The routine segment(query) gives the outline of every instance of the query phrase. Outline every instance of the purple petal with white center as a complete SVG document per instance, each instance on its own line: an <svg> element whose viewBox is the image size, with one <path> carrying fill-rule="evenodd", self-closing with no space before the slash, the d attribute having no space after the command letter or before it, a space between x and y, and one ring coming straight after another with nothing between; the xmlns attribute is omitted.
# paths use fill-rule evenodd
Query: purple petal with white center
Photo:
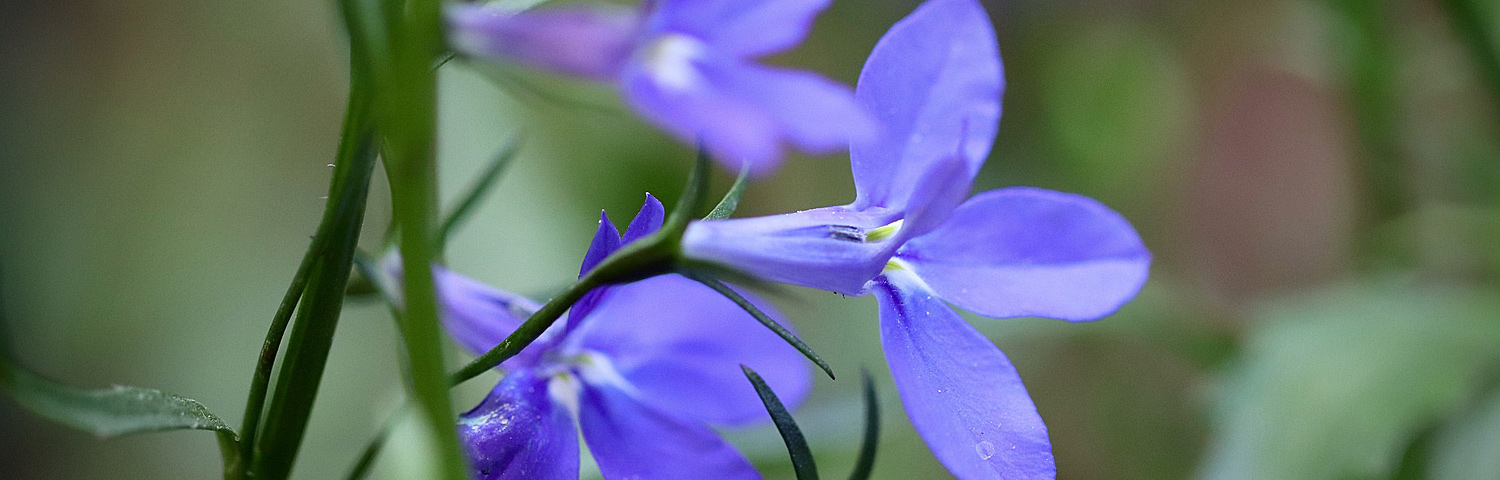
<svg viewBox="0 0 1500 480"><path fill-rule="evenodd" d="M580 424L584 437L600 468L603 477L612 479L695 480L707 479L726 480L759 480L760 476L746 459L704 424L682 418L671 412L644 404L612 385L585 383L580 396Z"/></svg>
<svg viewBox="0 0 1500 480"><path fill-rule="evenodd" d="M756 57L784 51L800 43L811 28L815 18L832 0L660 0L652 15L653 27L658 30L685 33L701 39L724 53L741 57Z"/></svg>
<svg viewBox="0 0 1500 480"><path fill-rule="evenodd" d="M434 278L443 312L443 326L455 341L476 354L482 354L497 345L541 306L524 297L495 289L483 283L440 267L434 267Z"/></svg>
<svg viewBox="0 0 1500 480"><path fill-rule="evenodd" d="M1017 187L984 192L961 205L938 229L908 241L897 253L932 289L949 302L976 313L995 318L1037 316L1074 321L1088 321L1109 315L1136 295L1149 275L1150 254L1135 231L1122 216L1088 197L1032 188Z"/></svg>
<svg viewBox="0 0 1500 480"><path fill-rule="evenodd" d="M880 210L857 211L844 207L826 207L781 215L710 221L691 222L684 235L682 247L685 257L731 268L769 281L818 288L848 295L860 295L864 290L864 285L883 269L892 252L887 243L866 243L866 232L899 220L899 213Z"/></svg>
<svg viewBox="0 0 1500 480"><path fill-rule="evenodd" d="M479 406L461 416L458 422L458 432L467 454L474 478L485 480L576 480L579 474L579 450L576 427L570 413L550 398L547 379L538 377L523 368L508 374Z"/></svg>
<svg viewBox="0 0 1500 480"><path fill-rule="evenodd" d="M879 42L862 70L854 97L882 125L881 135L852 141L850 151L858 197L854 205L859 208L878 206L901 210L911 200L915 186L911 182L943 159L960 152L968 164L971 178L987 158L998 126L1003 79L994 31L984 10L977 0L930 0L894 26Z"/></svg>
<svg viewBox="0 0 1500 480"><path fill-rule="evenodd" d="M753 388L744 377L738 365L745 364L758 371L789 409L798 406L811 388L811 371L806 360L794 349L729 300L705 286L678 275L663 275L613 288L612 294L575 334L582 348L605 355L619 375L628 381L640 400L665 411L684 412L696 420L717 424L738 424L765 419L765 411ZM792 328L769 304L743 291L743 295L788 329Z"/></svg>
<svg viewBox="0 0 1500 480"><path fill-rule="evenodd" d="M620 8L597 7L591 8L568 7L530 11L521 13L503 11L473 3L454 3L445 6L451 44L457 49L474 56L513 61L563 74L599 80L609 80L617 76L630 55L639 29L640 19L636 12Z"/></svg>
<svg viewBox="0 0 1500 480"><path fill-rule="evenodd" d="M747 163L753 175L764 175L775 169L782 159L782 148L788 142L810 152L827 152L844 148L852 137L869 137L874 130L871 122L857 105L846 87L811 73L760 66L706 52L698 58L666 61L687 63L666 68L646 62L632 62L621 79L625 100L649 120L689 143L702 142L718 162L735 171Z"/></svg>
<svg viewBox="0 0 1500 480"><path fill-rule="evenodd" d="M898 270L887 273L874 289L878 295L883 348L909 420L940 461L959 479L1054 479L1055 465L1046 429L1016 371L1004 354L908 272Z"/></svg>
<svg viewBox="0 0 1500 480"><path fill-rule="evenodd" d="M621 243L627 244L660 230L664 221L665 214L663 204L655 197L647 192L645 202L625 231Z"/></svg>

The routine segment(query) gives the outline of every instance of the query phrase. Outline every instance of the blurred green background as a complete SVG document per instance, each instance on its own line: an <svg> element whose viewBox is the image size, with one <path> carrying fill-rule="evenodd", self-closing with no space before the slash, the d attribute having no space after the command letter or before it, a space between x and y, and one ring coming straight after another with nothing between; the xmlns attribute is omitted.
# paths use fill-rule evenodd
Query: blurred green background
<svg viewBox="0 0 1500 480"><path fill-rule="evenodd" d="M1474 52L1495 48L1500 5L1490 0L1384 1L986 0L999 34L1009 82L999 139L975 189L1028 184L1094 196L1122 212L1139 228L1156 257L1151 282L1137 300L1113 317L1091 324L973 318L1014 360L1049 427L1061 478L1500 479L1500 108ZM236 425L263 333L321 212L343 106L347 59L330 2L186 0L6 0L0 6L0 261L17 354L42 373L78 385L140 384L195 398ZM564 284L576 269L601 207L625 222L648 192L674 200L689 167L690 151L633 117L607 89L494 66L454 62L441 71L440 170L444 193L457 193L515 131L526 139L524 155L448 251L452 267L503 288L542 295ZM905 421L879 349L874 301L798 289L778 304L846 380L819 379L815 395L798 414L826 476L842 477L853 461L861 424L856 369L870 365L880 384L885 414L876 478L948 478ZM402 395L393 324L381 304L356 300L346 308L296 476L313 479L340 477ZM220 469L211 433L185 432L101 440L50 424L0 400L0 478L213 478ZM814 69L851 84L869 50L886 28L916 6L914 0L837 0L803 46L772 61ZM854 195L846 156L791 159L779 174L751 186L738 215L775 213L847 202ZM791 478L774 430L764 427L730 434L774 478ZM376 246L389 214L383 183L373 193L365 244ZM412 460L399 435L377 469L382 478L400 478ZM1477 37L1455 27L1452 5L1473 6ZM490 377L463 387L458 408L470 406L493 384ZM718 171L719 192L731 178Z"/></svg>

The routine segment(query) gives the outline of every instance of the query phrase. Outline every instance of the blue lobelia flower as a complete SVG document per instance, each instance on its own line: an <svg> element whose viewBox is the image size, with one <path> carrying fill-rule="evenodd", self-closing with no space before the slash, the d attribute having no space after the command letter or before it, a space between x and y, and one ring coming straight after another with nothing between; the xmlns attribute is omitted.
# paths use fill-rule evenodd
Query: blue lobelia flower
<svg viewBox="0 0 1500 480"><path fill-rule="evenodd" d="M1002 352L951 309L949 303L988 317L1040 316L1075 321L1090 321L1110 314L1138 293L1148 275L1150 256L1135 231L1120 215L1085 197L1032 188L1001 188L965 200L973 178L989 153L998 123L1003 80L994 32L978 0L931 0L891 29L876 46L860 77L855 98L883 123L884 137L852 143L851 156L858 196L852 204L766 217L696 222L684 234L683 252L690 260L742 271L770 280L857 295L874 292L879 302L883 348L908 416L939 460L959 478L1051 478L1056 471L1046 430L1016 371Z"/></svg>
<svg viewBox="0 0 1500 480"><path fill-rule="evenodd" d="M812 73L758 65L751 60L788 49L803 40L815 17L831 0L647 0L641 10L568 6L521 12L506 12L475 4L460 3L447 6L453 47L472 55L515 61L558 73L615 83L628 103L649 120L687 142L704 144L716 158L735 169L746 163L754 175L771 172L780 162L782 145L788 142L811 152L829 152L844 148L852 139L871 138L874 124L854 102L848 88Z"/></svg>
<svg viewBox="0 0 1500 480"><path fill-rule="evenodd" d="M752 466L705 424L739 424L766 418L764 408L737 366L744 363L759 371L781 397L795 404L805 397L811 381L804 358L738 307L706 287L677 275L668 275L594 290L533 344L500 366L509 372L481 404L462 416L458 427L477 479L577 479L579 470L579 429L606 479L759 479ZM501 292L448 270L435 270L447 330L458 342L479 354L494 347L540 305L525 298ZM661 228L662 205L651 197L621 237L605 215L581 269L586 272L617 248Z"/></svg>

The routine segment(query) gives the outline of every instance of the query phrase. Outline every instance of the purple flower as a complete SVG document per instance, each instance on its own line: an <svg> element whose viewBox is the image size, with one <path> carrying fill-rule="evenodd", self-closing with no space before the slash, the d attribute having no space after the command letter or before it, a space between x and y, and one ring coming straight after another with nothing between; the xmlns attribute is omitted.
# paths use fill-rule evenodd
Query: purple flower
<svg viewBox="0 0 1500 480"><path fill-rule="evenodd" d="M1112 313L1136 294L1147 278L1150 256L1135 231L1120 215L1086 197L1030 188L1001 188L965 200L973 178L989 153L998 123L1003 79L995 37L984 10L976 0L931 0L891 29L874 50L860 77L855 98L883 124L885 136L852 143L851 157L858 194L853 204L767 217L695 222L685 233L683 251L691 260L725 266L775 281L820 288L854 296L874 291L879 302L883 346L909 418L939 460L959 478L1052 478L1056 473L1046 429L1016 372L1003 353L949 307L949 303L988 317L1042 316L1073 321L1091 321Z"/></svg>
<svg viewBox="0 0 1500 480"><path fill-rule="evenodd" d="M765 411L737 365L744 363L759 371L780 397L794 404L804 399L811 382L804 358L738 307L706 287L675 274L595 290L526 350L502 364L508 373L482 403L461 417L458 427L477 479L578 479L580 429L605 478L700 479L759 479L752 465L705 424L741 424L765 418ZM436 269L445 327L458 342L479 354L495 346L540 305L522 297L498 291L448 270ZM650 196L622 238L606 215L584 260L584 272L622 245L661 228L662 205Z"/></svg>
<svg viewBox="0 0 1500 480"><path fill-rule="evenodd" d="M848 88L812 73L758 65L752 59L788 50L804 38L815 17L831 0L648 0L640 12L606 7L560 7L516 13L465 3L449 5L448 16L453 46L471 55L516 61L559 73L615 83L628 103L648 119L688 143L702 142L719 160L735 170L746 163L756 175L770 172L780 163L782 144L790 143L810 152L829 152L844 148L852 139L871 138L874 125L852 99Z"/></svg>

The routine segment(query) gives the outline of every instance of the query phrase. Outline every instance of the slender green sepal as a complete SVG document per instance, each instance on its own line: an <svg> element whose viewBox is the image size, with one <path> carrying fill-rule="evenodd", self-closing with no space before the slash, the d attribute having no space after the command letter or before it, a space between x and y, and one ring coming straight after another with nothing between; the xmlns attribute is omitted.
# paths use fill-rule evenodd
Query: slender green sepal
<svg viewBox="0 0 1500 480"><path fill-rule="evenodd" d="M850 475L850 480L867 480L872 472L879 440L880 420L880 413L878 400L873 380L867 368L861 368L862 387L865 406L865 423L861 446L853 469Z"/></svg>
<svg viewBox="0 0 1500 480"><path fill-rule="evenodd" d="M664 222L661 233L674 239L679 238L697 211L704 205L709 187L709 154L706 148L700 146L696 155L693 169L690 173L688 181L674 209L667 217Z"/></svg>
<svg viewBox="0 0 1500 480"><path fill-rule="evenodd" d="M720 220L729 218L734 213L747 186L749 175L749 165L747 162L742 168L736 179L727 193L708 215L704 217L704 220Z"/></svg>
<svg viewBox="0 0 1500 480"><path fill-rule="evenodd" d="M461 197L458 203L442 221L437 234L437 247L441 252L448 243L454 230L466 220L483 199L492 189L502 175L518 156L522 142L518 135L512 135L495 154L487 167Z"/></svg>
<svg viewBox="0 0 1500 480"><path fill-rule="evenodd" d="M741 364L742 370L752 384L771 417L786 446L798 480L815 480L819 479L814 457L803 435L790 414L766 382L753 369Z"/></svg>
<svg viewBox="0 0 1500 480"><path fill-rule="evenodd" d="M679 273L708 287L730 300L753 317L759 322L796 349L826 373L832 379L836 378L830 366L815 352L796 336L732 288L717 280L691 271L684 271Z"/></svg>

